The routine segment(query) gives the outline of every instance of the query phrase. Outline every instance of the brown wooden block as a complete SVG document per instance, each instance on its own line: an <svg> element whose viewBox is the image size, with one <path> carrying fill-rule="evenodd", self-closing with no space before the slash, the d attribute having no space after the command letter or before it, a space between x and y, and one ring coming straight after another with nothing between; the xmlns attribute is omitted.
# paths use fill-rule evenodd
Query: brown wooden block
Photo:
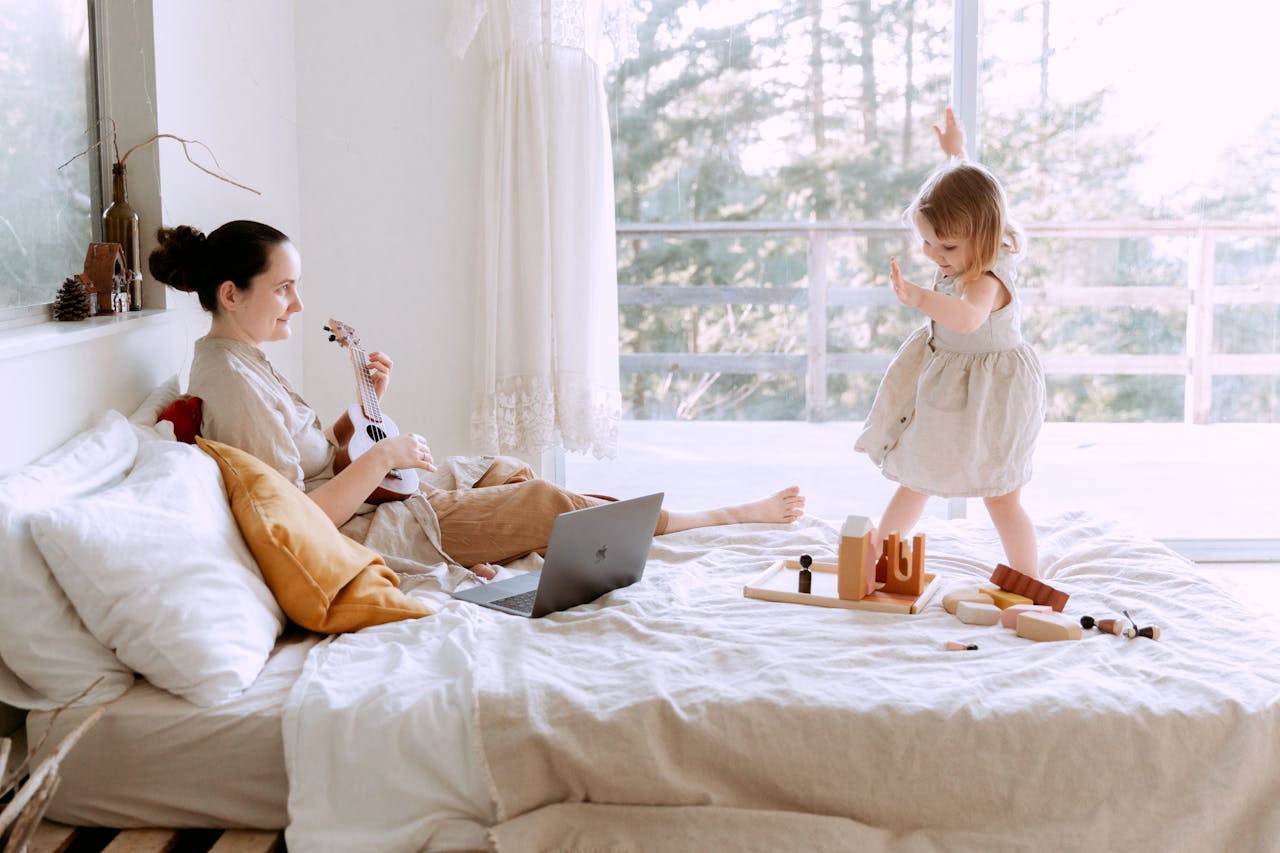
<svg viewBox="0 0 1280 853"><path fill-rule="evenodd" d="M871 534L872 527L869 519L861 516L848 516L842 529L837 558L837 594L842 600L857 601L863 599L868 593L868 588L873 587L875 570Z"/></svg>
<svg viewBox="0 0 1280 853"><path fill-rule="evenodd" d="M1061 612L1069 598L1068 594L1003 564L998 564L990 579L1004 590L1029 597L1035 604L1046 604L1056 611Z"/></svg>
<svg viewBox="0 0 1280 853"><path fill-rule="evenodd" d="M1002 610L1015 605L1022 604L1030 605L1035 603L1030 596L1020 594L1001 589L986 591L985 594L989 595L995 604Z"/></svg>
<svg viewBox="0 0 1280 853"><path fill-rule="evenodd" d="M883 588L885 592L904 595L919 596L924 587L923 553L923 536L916 536L914 542L914 547L909 548L900 542L896 543L899 552L896 571L887 572ZM917 547L921 553L917 556Z"/></svg>
<svg viewBox="0 0 1280 853"><path fill-rule="evenodd" d="M1082 636L1082 628L1078 621L1052 611L1028 611L1020 614L1017 619L1016 632L1018 636L1037 641L1052 641L1079 640Z"/></svg>

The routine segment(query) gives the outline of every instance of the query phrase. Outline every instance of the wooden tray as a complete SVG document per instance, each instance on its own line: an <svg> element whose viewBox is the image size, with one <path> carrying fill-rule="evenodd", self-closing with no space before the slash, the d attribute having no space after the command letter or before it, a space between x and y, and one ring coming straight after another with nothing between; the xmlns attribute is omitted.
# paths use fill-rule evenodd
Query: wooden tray
<svg viewBox="0 0 1280 853"><path fill-rule="evenodd" d="M835 563L814 561L810 567L812 576L811 593L798 593L798 573L801 567L798 561L785 559L776 562L744 586L744 596L757 599L836 608L868 610L904 614L916 614L926 606L938 589L940 582L936 574L924 572L925 585L920 595L915 597L887 592L879 589L860 600L844 600L837 596L837 567Z"/></svg>

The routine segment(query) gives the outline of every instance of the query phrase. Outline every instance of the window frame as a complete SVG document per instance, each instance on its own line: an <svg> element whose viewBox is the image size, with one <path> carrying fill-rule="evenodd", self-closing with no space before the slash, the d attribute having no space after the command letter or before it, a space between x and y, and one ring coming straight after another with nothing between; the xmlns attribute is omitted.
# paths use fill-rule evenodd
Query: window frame
<svg viewBox="0 0 1280 853"><path fill-rule="evenodd" d="M105 114L104 107L106 93L104 56L102 36L102 7L98 0L84 0L89 37L89 49L86 73L91 79L87 92L89 120L89 138L87 144L93 149L84 156L91 157L90 179L88 188L91 199L92 210L102 211L109 193L105 177L110 174L110 153L104 151L101 117ZM0 331L53 321L53 293L47 301L0 308ZM102 232L101 214L91 217L91 241L100 241Z"/></svg>

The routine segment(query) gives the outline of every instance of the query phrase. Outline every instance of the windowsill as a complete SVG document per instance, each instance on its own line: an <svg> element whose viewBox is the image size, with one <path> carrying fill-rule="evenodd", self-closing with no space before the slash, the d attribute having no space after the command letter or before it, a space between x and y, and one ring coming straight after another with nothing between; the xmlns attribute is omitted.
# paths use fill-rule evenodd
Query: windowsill
<svg viewBox="0 0 1280 853"><path fill-rule="evenodd" d="M145 309L141 311L93 317L75 321L47 321L14 327L0 329L0 361L20 357L73 345L90 340L122 334L168 321L169 309Z"/></svg>

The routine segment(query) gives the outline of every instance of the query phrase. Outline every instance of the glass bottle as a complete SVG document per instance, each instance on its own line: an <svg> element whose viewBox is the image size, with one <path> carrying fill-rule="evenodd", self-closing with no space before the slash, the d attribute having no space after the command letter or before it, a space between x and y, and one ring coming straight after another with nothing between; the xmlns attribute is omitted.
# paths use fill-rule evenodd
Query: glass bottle
<svg viewBox="0 0 1280 853"><path fill-rule="evenodd" d="M114 163L112 169L113 181L112 202L103 215L103 241L120 244L124 252L127 269L130 310L141 310L141 293L142 277L140 267L140 223L138 213L128 204L125 166L121 163Z"/></svg>

